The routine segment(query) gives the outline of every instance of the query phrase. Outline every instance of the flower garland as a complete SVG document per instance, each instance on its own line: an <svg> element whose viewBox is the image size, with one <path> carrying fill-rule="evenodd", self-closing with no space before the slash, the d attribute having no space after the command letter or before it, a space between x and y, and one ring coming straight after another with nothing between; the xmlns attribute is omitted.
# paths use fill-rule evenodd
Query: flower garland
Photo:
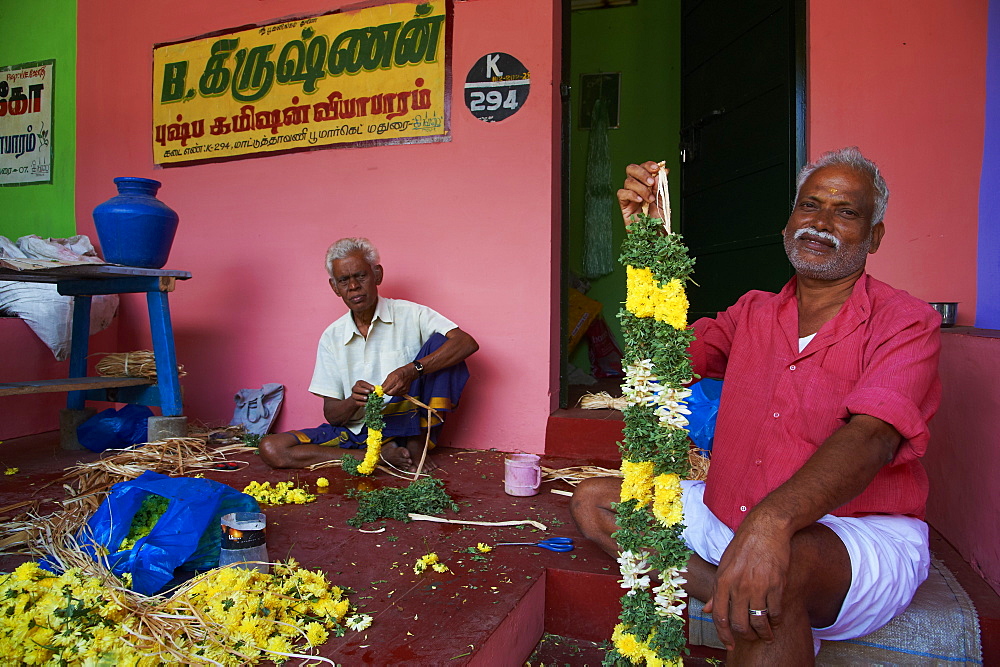
<svg viewBox="0 0 1000 667"><path fill-rule="evenodd" d="M364 423L367 428L366 449L364 460L360 463L353 457L345 454L342 458L342 468L350 474L357 476L366 476L372 473L380 459L382 440L382 432L384 428L384 419L382 414L384 393L381 385L376 385L369 395L365 405Z"/></svg>
<svg viewBox="0 0 1000 667"><path fill-rule="evenodd" d="M691 392L682 386L693 378L687 348L694 335L686 328L688 303L684 288L694 265L678 235L663 232L663 221L639 214L631 224L622 249L621 262L627 266L627 295L624 309L619 313L625 342L623 395L626 399L624 440L621 444L623 481L620 501L615 507L619 530L613 535L622 550L619 560L622 586L627 592L622 598L621 622L615 627L605 665L681 665L685 645L683 573L689 553L680 537L682 512L680 480L688 473L687 414L684 402Z"/></svg>
<svg viewBox="0 0 1000 667"><path fill-rule="evenodd" d="M342 637L347 628L362 630L370 625L372 617L356 613L348 617L351 605L342 588L330 584L322 572L302 569L292 560L276 564L271 574L237 568L218 568L184 585L168 599L139 596L107 584L72 567L60 575L41 569L31 561L0 577L0 654L8 664L157 665L166 663L191 664L250 665L266 660L282 663L293 657L308 660L311 656L302 653L326 642L331 633Z"/></svg>

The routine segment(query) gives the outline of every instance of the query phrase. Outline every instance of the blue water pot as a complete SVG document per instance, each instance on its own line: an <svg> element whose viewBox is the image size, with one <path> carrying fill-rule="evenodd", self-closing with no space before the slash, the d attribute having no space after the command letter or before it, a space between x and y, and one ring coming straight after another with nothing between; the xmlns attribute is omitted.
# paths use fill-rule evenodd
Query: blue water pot
<svg viewBox="0 0 1000 667"><path fill-rule="evenodd" d="M178 223L178 214L155 197L161 183L157 180L135 177L118 177L113 180L120 194L96 206L93 212L96 229L105 261L112 263L135 267L160 269L166 264Z"/></svg>

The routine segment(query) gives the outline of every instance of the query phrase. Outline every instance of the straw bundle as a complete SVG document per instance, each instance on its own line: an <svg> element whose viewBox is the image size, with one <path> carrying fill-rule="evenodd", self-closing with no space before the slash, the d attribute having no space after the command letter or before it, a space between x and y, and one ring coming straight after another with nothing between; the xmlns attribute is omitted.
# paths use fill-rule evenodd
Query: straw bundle
<svg viewBox="0 0 1000 667"><path fill-rule="evenodd" d="M621 478L622 474L620 470L604 468L597 466L575 466L558 469L548 468L542 465L541 469L543 482L555 481L562 481L575 487L581 482L586 479L597 477L616 477Z"/></svg>
<svg viewBox="0 0 1000 667"><path fill-rule="evenodd" d="M710 459L703 457L695 447L689 448L689 463L690 469L687 478L690 480L703 481L707 479L708 472L710 465Z"/></svg>
<svg viewBox="0 0 1000 667"><path fill-rule="evenodd" d="M582 409L610 409L622 411L627 407L628 403L624 397L614 397L605 391L597 393L586 393L579 399L578 406Z"/></svg>
<svg viewBox="0 0 1000 667"><path fill-rule="evenodd" d="M142 350L133 352L109 354L96 363L95 369L100 376L109 377L141 377L156 381L157 375L154 353L148 350ZM186 375L182 365L178 364L178 376L182 377Z"/></svg>

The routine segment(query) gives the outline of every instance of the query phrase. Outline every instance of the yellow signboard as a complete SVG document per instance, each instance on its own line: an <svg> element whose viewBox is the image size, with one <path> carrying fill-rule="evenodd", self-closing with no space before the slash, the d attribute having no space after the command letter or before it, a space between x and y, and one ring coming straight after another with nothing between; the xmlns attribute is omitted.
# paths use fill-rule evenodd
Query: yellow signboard
<svg viewBox="0 0 1000 667"><path fill-rule="evenodd" d="M447 141L449 136L451 0L411 0L344 10L318 16L302 17L154 47L153 106L153 162L164 165L238 157L252 157L280 151L330 147Z"/></svg>

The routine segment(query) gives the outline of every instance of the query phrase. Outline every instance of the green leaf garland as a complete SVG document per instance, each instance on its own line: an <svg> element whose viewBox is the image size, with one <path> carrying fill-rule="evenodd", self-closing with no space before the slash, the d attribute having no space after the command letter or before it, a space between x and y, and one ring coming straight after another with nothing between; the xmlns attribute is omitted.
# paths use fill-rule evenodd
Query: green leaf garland
<svg viewBox="0 0 1000 667"><path fill-rule="evenodd" d="M623 246L620 261L626 266L628 277L627 305L619 313L625 345L623 361L627 371L622 390L629 404L624 411L624 440L621 444L623 480L621 502L614 504L619 530L613 535L623 553L619 559L623 588L630 589L622 598L622 611L604 665L682 665L681 656L685 649L682 574L690 554L681 539L680 482L689 473L685 399L691 392L684 387L694 378L687 350L694 334L687 328L687 301L683 286L689 281L694 262L678 235L663 232L663 221L640 214L633 219Z"/></svg>

